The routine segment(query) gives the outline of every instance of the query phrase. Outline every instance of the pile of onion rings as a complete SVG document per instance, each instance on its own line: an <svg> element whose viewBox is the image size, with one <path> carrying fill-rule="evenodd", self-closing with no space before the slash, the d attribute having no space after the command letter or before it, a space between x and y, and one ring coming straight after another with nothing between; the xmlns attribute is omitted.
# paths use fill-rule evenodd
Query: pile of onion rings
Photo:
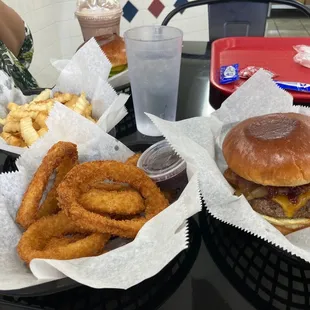
<svg viewBox="0 0 310 310"><path fill-rule="evenodd" d="M166 208L169 203L157 186L144 172L135 166L140 155L136 154L124 163L113 161L97 161L78 164L78 155L76 145L66 142L57 142L48 152L36 172L25 193L15 221L26 230L20 239L17 249L20 258L28 264L34 258L57 259L61 260L100 255L106 252L105 246L111 237L134 238L145 223ZM48 183L54 171L56 172L55 182L42 204L40 204Z"/></svg>

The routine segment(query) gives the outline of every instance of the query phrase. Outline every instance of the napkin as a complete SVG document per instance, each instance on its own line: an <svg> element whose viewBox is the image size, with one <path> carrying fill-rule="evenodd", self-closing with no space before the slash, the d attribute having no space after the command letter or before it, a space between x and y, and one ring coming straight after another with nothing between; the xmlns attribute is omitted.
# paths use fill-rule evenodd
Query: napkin
<svg viewBox="0 0 310 310"><path fill-rule="evenodd" d="M51 112L47 124L50 129L46 135L35 143L20 156L16 163L18 172L0 174L0 220L1 224L0 237L0 290L18 289L65 277L69 277L76 281L94 288L111 288L126 289L156 274L174 258L180 252L188 247L188 230L186 219L201 210L201 205L197 170L189 164L188 169L189 182L179 199L162 212L145 224L133 241L100 256L68 260L36 259L32 260L29 268L21 261L16 251L16 247L23 231L15 223L15 216L25 191L31 179L46 153L53 144L59 141L68 141L78 144L79 162L84 162L96 160L115 160L123 162L133 154L127 147L92 123L76 113L72 113L61 104L55 102L55 107ZM71 124L69 129L63 120Z"/></svg>
<svg viewBox="0 0 310 310"><path fill-rule="evenodd" d="M216 218L223 222L234 226L246 232L250 233L310 262L310 239L309 228L298 231L285 236L281 233L251 208L244 196L238 197L233 195L234 191L225 179L223 173L227 166L222 153L222 143L228 131L237 123L247 118L271 113L284 112L292 112L310 115L310 109L302 106L293 106L293 97L285 91L277 87L265 70L260 70L225 101L220 109L214 112L208 117L199 117L173 123L165 121L157 117L150 115L149 116L177 153L186 160L188 164L195 166L199 174L199 180L200 190L209 212Z"/></svg>
<svg viewBox="0 0 310 310"><path fill-rule="evenodd" d="M109 132L128 113L124 106L130 96L123 94L119 96L107 81L111 67L111 64L98 45L95 39L91 39L73 56L71 60L67 62L60 74L60 75L52 92L62 91L60 92L79 94L83 91L90 100L93 109L92 116L98 120L97 125L104 131ZM32 97L27 97L23 95L21 91L14 88L12 79L1 71L0 74L0 117L3 118L8 114L6 107L9 102L14 102L20 105L31 101ZM0 139L0 149L18 154L24 153L25 149L8 145L1 137ZM65 124L64 131L69 130L71 124L64 119L63 121Z"/></svg>

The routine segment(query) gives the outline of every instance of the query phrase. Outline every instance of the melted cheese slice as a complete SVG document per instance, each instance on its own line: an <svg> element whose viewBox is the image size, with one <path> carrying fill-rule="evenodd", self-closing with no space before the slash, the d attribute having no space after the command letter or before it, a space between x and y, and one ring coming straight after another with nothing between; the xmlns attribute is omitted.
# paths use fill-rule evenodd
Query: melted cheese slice
<svg viewBox="0 0 310 310"><path fill-rule="evenodd" d="M299 196L296 204L291 203L288 198L287 196L281 195L276 196L271 199L276 202L281 206L284 211L285 215L289 218L293 217L296 212L303 207L304 207L307 202L310 198L310 192L305 192L307 193L304 193Z"/></svg>

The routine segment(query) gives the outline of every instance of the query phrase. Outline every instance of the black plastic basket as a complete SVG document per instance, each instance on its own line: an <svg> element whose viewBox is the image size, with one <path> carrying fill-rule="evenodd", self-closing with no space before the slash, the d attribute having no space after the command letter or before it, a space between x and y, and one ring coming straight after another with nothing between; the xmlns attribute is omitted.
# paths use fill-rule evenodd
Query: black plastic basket
<svg viewBox="0 0 310 310"><path fill-rule="evenodd" d="M291 310L310 309L310 264L299 258L263 240L230 225L228 225L216 219L204 208L199 217L199 221L204 241L214 261L224 275L241 294L246 299L257 309L268 309Z"/></svg>
<svg viewBox="0 0 310 310"><path fill-rule="evenodd" d="M175 257L162 271L153 277L127 290L104 289L98 290L83 286L72 280L67 278L24 289L14 291L0 292L0 309L46 309L50 310L55 309L76 310L85 309L90 310L94 309L113 310L133 310L137 309L142 310L148 310L157 309L178 287L190 271L197 257L200 248L201 240L200 230L194 219L188 219L189 231L189 244L188 248ZM128 147L134 151L143 151L151 145L153 141L140 143L131 143ZM5 171L11 171L16 169L15 160L8 156L4 166Z"/></svg>
<svg viewBox="0 0 310 310"><path fill-rule="evenodd" d="M134 111L133 100L131 94L131 90L130 83L126 85L122 86L115 89L117 93L124 93L130 95L130 96L125 106L128 112L128 114L117 124L115 128L116 130L116 138L119 139L124 138L122 137L127 136L137 131L135 117Z"/></svg>
<svg viewBox="0 0 310 310"><path fill-rule="evenodd" d="M137 309L142 310L149 310L156 309L170 297L180 285L188 274L191 269L200 249L201 240L199 228L197 224L193 219L188 219L189 231L189 247L178 255L159 273L153 277L127 290L105 289L94 289L84 286L76 284L76 282L66 279L43 284L39 290L41 296L35 296L35 287L28 289L30 295L34 295L26 297L27 293L25 290L19 292L15 290L14 295L7 291L5 295L0 295L0 309L15 309L78 310L133 310ZM66 281L68 289L59 293L60 281ZM78 286L73 289L72 286ZM41 288L45 286L45 290Z"/></svg>

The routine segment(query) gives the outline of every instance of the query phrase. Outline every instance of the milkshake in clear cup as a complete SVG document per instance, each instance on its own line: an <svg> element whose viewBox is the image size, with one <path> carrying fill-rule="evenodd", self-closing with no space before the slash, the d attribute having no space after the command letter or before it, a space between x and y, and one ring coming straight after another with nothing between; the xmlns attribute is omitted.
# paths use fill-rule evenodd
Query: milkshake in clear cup
<svg viewBox="0 0 310 310"><path fill-rule="evenodd" d="M88 41L90 38L104 35L115 34L119 35L120 31L120 21L122 14L122 8L117 0L79 0L77 4L77 9L75 13L80 25L84 39L84 41Z"/></svg>

